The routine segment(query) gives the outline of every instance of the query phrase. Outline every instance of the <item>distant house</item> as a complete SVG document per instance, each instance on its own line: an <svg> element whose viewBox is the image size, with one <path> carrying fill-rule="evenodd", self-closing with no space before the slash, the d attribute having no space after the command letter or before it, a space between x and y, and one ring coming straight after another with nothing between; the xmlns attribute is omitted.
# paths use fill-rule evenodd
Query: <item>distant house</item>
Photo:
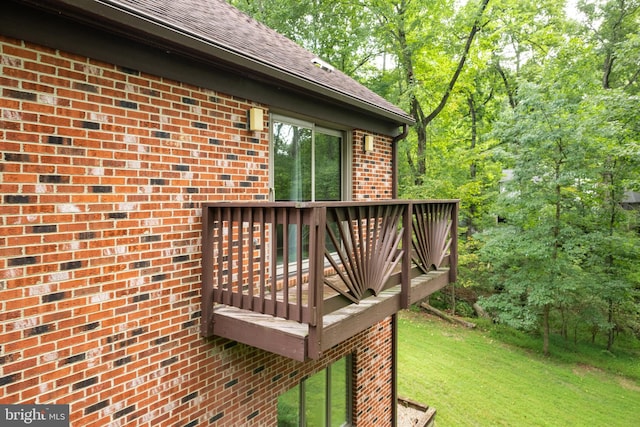
<svg viewBox="0 0 640 427"><path fill-rule="evenodd" d="M623 199L622 204L623 208L627 209L640 210L640 192L632 191L626 191Z"/></svg>
<svg viewBox="0 0 640 427"><path fill-rule="evenodd" d="M72 426L321 425L383 426L396 424L397 312L456 279L457 201L409 201L396 199L396 147L412 117L305 50L220 0L7 0L0 5L0 189L0 404L68 404Z"/></svg>

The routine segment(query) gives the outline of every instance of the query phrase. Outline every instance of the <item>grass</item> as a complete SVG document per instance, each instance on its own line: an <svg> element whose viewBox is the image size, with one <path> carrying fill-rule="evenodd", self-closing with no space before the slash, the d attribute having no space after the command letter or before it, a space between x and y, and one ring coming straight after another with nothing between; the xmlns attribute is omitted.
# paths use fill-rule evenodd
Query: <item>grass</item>
<svg viewBox="0 0 640 427"><path fill-rule="evenodd" d="M594 347L588 350L563 347L554 341L552 356L546 359L533 349L540 345L535 339L512 331L496 328L470 330L437 320L421 312L402 312L399 321L399 367L398 380L399 394L437 408L437 427L460 426L626 426L637 425L640 415L640 353L634 349L618 354L608 353Z"/></svg>

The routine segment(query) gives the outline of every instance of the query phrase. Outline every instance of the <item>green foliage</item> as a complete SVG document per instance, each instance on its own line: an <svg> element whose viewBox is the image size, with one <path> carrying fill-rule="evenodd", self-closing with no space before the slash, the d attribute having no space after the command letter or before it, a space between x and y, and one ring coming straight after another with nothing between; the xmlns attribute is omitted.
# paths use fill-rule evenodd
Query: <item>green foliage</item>
<svg viewBox="0 0 640 427"><path fill-rule="evenodd" d="M331 2L316 0L231 0L230 3L309 50L342 71L356 78L363 78L369 75L374 68L370 64L380 53L380 48L374 41L372 32L376 29L369 24L376 19L369 10L356 2L344 1Z"/></svg>
<svg viewBox="0 0 640 427"><path fill-rule="evenodd" d="M637 251L632 250L638 243L637 235L624 231L627 213L620 207L624 191L638 172L634 156L620 155L636 144L614 112L619 110L600 97L584 98L583 91L588 88L597 94L601 89L589 84L577 84L578 76L560 67L567 64L567 52L560 52L556 60L551 62L546 70L555 80L544 79L545 84L520 82L517 106L503 115L503 121L493 128L495 137L507 143L514 178L507 186L495 207L500 216L507 218L509 225L498 230L484 233L483 239L486 244L480 252L482 260L493 264L494 275L491 279L498 292L482 302L502 322L525 329L534 329L542 325L547 336L549 327L548 309L555 308L562 313L562 330L566 332L570 322L581 320L591 325L593 332L604 331L610 336L608 348L613 344L613 330L623 324L622 320L637 303L632 291L635 286L630 274L637 259ZM624 302L632 302L623 311Z"/></svg>
<svg viewBox="0 0 640 427"><path fill-rule="evenodd" d="M441 310L447 310L450 306L450 298L441 290L436 292L429 297L429 304L435 308ZM420 311L419 307L417 311Z"/></svg>
<svg viewBox="0 0 640 427"><path fill-rule="evenodd" d="M456 308L455 312L457 316L465 317L469 318L474 316L474 311L470 304L465 301L457 301L456 304Z"/></svg>
<svg viewBox="0 0 640 427"><path fill-rule="evenodd" d="M299 386L295 386L295 387L287 391L278 398L277 410L278 416L278 427L294 427L299 425L299 410L300 391Z"/></svg>
<svg viewBox="0 0 640 427"><path fill-rule="evenodd" d="M481 302L497 321L528 331L538 331L548 338L554 328L569 342L571 335L606 338L610 351L619 330L640 334L640 237L640 213L623 209L625 192L640 189L640 76L637 65L640 61L639 0L578 1L580 21L565 16L565 2L522 0L489 1L485 9L482 1L373 0L324 2L316 0L235 0L231 2L312 51L415 115L418 123L398 146L399 193L402 198L461 198L459 286L470 287L483 296ZM511 170L512 180L503 179L503 170Z"/></svg>

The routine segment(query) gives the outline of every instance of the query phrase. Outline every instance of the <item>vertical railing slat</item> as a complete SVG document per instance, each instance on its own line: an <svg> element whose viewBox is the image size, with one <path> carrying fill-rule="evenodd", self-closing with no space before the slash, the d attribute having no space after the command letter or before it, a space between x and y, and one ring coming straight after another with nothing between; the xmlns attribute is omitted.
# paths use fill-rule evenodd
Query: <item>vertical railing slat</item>
<svg viewBox="0 0 640 427"><path fill-rule="evenodd" d="M201 334L213 334L213 308L216 302L309 324L311 341L309 348L310 356L322 350L321 339L324 290L332 287L354 304L367 295L368 288L376 293L383 289L400 263L401 307L407 307L411 300L410 289L413 253L418 251L428 270L433 264L437 268L449 257L449 282L456 281L458 256L457 241L459 205L457 201L383 201L371 203L353 202L295 204L291 203L214 203L203 206L202 231L202 300ZM337 284L324 281L325 257L343 283ZM329 253L324 246L329 236L338 254ZM326 227L329 222L337 224L331 231Z"/></svg>
<svg viewBox="0 0 640 427"><path fill-rule="evenodd" d="M254 253L255 249L254 236L254 225L253 221L254 209L250 208L246 210L246 218L242 221L247 223L248 232L247 241L248 239L247 260L248 273L247 280L247 292L246 299L243 291L243 307L249 310L253 310L254 280L255 279L254 272Z"/></svg>
<svg viewBox="0 0 640 427"><path fill-rule="evenodd" d="M303 210L299 209L296 212L296 221L298 225L296 251L297 249L296 258L296 275L295 298L295 303L298 307L302 304L303 270L303 231L305 222L303 218ZM292 320L299 320L300 318L298 311L294 311L296 317ZM292 314L288 313L289 317Z"/></svg>
<svg viewBox="0 0 640 427"><path fill-rule="evenodd" d="M411 265L412 253L413 213L413 205L410 201L406 206L402 217L403 231L402 243L403 251L403 257L401 271L401 307L405 309L409 307L411 300Z"/></svg>
<svg viewBox="0 0 640 427"><path fill-rule="evenodd" d="M274 309L275 309L273 302L276 294L277 280L277 263L272 263L270 274L270 294L268 299L265 293L265 306L263 312L264 313L275 315ZM272 232L271 239L271 258L276 261L278 256L277 239L277 228L279 211L275 208L271 208L270 212Z"/></svg>
<svg viewBox="0 0 640 427"><path fill-rule="evenodd" d="M224 287L224 282L220 284L226 292L223 295L223 304L232 305L232 289L233 279L232 275L233 271L232 265L233 255L233 229L232 210L228 208L225 212L225 220L227 224L227 229L226 268L226 278L226 290Z"/></svg>
<svg viewBox="0 0 640 427"><path fill-rule="evenodd" d="M201 335L208 337L213 335L213 306L214 302L213 271L214 265L208 261L213 259L213 249L214 241L213 237L214 223L211 212L212 208L204 206L202 210L203 211L202 226L202 259L205 260L202 267L202 279L201 296L202 300L201 309Z"/></svg>
<svg viewBox="0 0 640 427"><path fill-rule="evenodd" d="M245 249L244 242L243 212L246 210L238 208L239 209L234 209L233 223L236 224L237 232L236 244L237 252L237 261L233 264L237 265L237 269L234 267L235 274L231 275L232 279L235 284L232 288L232 304L237 307L242 308L243 292L243 265ZM233 279L235 276L237 279Z"/></svg>
<svg viewBox="0 0 640 427"><path fill-rule="evenodd" d="M270 269L267 266L267 247L266 243L267 237L266 238L267 233L266 228L267 228L267 224L265 212L265 208L259 208L258 220L260 225L260 248L259 281L258 312L264 312L264 301L267 271Z"/></svg>
<svg viewBox="0 0 640 427"><path fill-rule="evenodd" d="M451 230L450 258L449 263L449 282L453 283L457 281L458 250L458 224L459 206L459 202L455 202L451 211L451 219L452 223Z"/></svg>
<svg viewBox="0 0 640 427"><path fill-rule="evenodd" d="M223 302L223 291L224 258L224 254L226 250L224 245L226 240L224 236L224 223L223 212L222 208L216 208L216 216L218 239L218 260L217 264L218 268L217 277L217 292L218 294L215 301L221 303Z"/></svg>
<svg viewBox="0 0 640 427"><path fill-rule="evenodd" d="M282 210L282 220L281 222L283 230L283 259L282 266L283 264L282 283L282 291L286 294L288 291L289 269L289 257L290 247L289 243L290 237L290 219L289 221L290 212L288 208ZM278 316L280 312L280 305L275 294L274 293L273 299L277 309L274 311L274 315Z"/></svg>

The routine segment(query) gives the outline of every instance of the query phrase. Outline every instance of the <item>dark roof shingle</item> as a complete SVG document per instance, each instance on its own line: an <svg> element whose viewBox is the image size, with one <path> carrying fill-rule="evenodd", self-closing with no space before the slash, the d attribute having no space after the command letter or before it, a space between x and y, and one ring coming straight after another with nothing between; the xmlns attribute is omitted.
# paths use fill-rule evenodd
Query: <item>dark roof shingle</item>
<svg viewBox="0 0 640 427"><path fill-rule="evenodd" d="M204 47L208 46L220 51L224 51L232 58L253 64L258 68L270 70L272 77L281 77L294 84L303 85L308 89L315 90L335 99L352 104L402 123L412 123L411 117L404 111L338 70L329 72L313 64L314 55L292 41L250 17L222 0L102 0L102 4L108 4L124 13L152 23L152 27L170 29L176 33L194 39L196 43ZM92 8L88 4L87 11Z"/></svg>

